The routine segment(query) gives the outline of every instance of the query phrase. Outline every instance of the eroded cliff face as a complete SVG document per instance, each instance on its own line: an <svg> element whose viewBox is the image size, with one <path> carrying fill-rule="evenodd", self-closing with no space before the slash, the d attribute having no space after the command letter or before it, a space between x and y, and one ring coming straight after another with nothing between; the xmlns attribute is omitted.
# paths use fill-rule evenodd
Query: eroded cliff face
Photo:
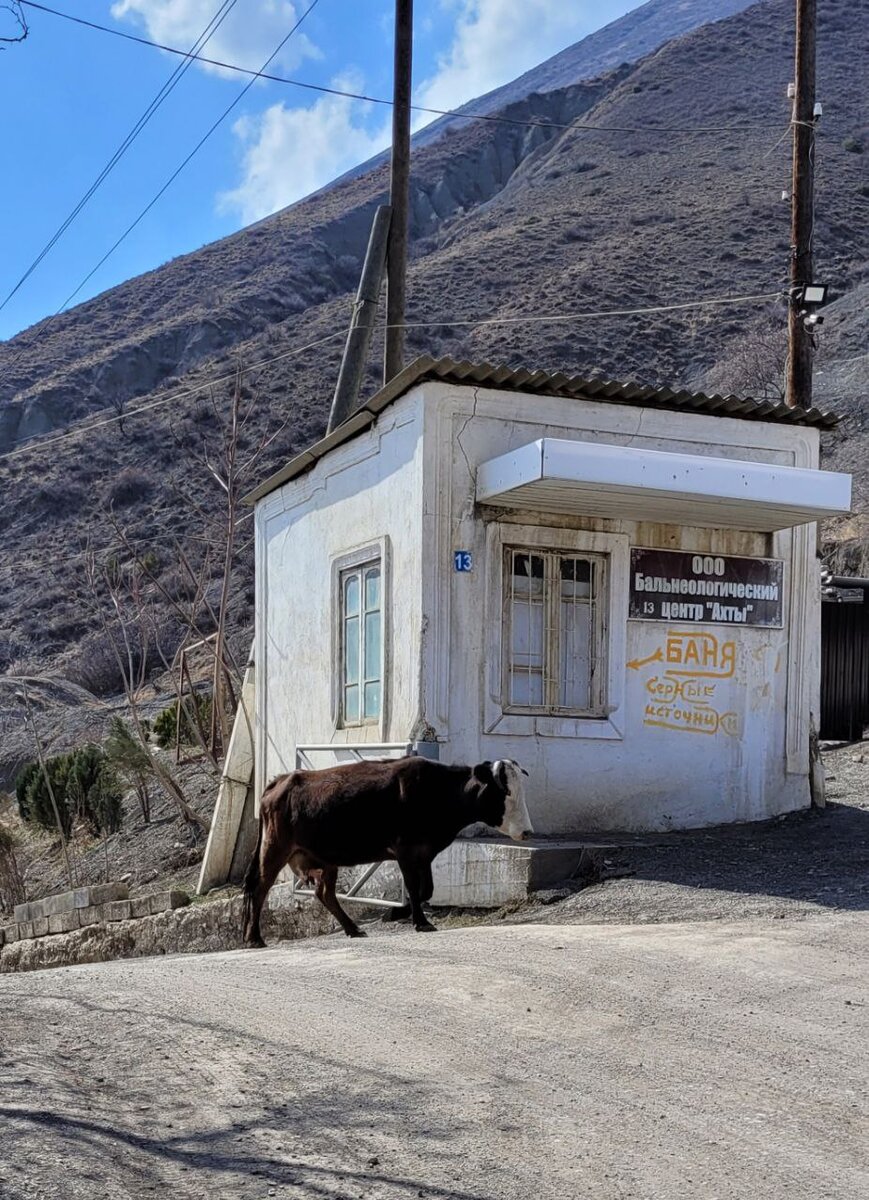
<svg viewBox="0 0 869 1200"><path fill-rule="evenodd" d="M35 327L0 349L0 452L28 438L43 434L101 409L117 409L166 385L286 320L344 296L355 289L374 208L386 198L387 172L382 164L360 178L336 185L342 201L336 204L330 190L223 241L128 282L62 316ZM446 132L415 159L410 218L413 253L421 257L435 249L444 230L462 216L495 198L562 131L542 125L560 126L582 118L632 72L627 65L598 81L529 97L500 111L506 122Z"/></svg>

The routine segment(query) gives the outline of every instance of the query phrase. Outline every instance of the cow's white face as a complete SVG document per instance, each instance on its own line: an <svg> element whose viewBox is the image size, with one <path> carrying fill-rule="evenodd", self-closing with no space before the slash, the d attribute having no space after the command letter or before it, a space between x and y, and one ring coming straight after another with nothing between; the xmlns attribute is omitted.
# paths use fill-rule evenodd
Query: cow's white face
<svg viewBox="0 0 869 1200"><path fill-rule="evenodd" d="M492 770L494 778L505 790L505 810L503 822L498 826L498 830L514 840L521 841L533 834L533 828L525 801L524 772L514 760L497 760L493 765Z"/></svg>

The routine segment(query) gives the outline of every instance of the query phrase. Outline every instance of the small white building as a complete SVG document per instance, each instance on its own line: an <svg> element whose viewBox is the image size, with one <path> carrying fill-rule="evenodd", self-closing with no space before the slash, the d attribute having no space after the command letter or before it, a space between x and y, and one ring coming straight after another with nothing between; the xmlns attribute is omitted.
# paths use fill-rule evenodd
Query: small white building
<svg viewBox="0 0 869 1200"><path fill-rule="evenodd" d="M669 829L765 818L810 804L810 731L818 719L820 594L815 521L850 509L850 477L819 470L819 434L835 417L747 399L702 395L425 357L414 362L333 432L256 489L255 794L275 774L350 758L417 751L454 763L513 757L527 767L530 814L540 834Z"/></svg>

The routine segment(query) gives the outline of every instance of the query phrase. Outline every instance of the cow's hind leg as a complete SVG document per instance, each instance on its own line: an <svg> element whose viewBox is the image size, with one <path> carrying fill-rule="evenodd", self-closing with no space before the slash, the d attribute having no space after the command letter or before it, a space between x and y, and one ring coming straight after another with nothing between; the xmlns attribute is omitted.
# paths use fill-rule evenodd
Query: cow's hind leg
<svg viewBox="0 0 869 1200"><path fill-rule="evenodd" d="M385 922L393 922L405 919L411 916L411 906L408 902L394 907L388 908L382 919Z"/></svg>
<svg viewBox="0 0 869 1200"><path fill-rule="evenodd" d="M284 849L275 841L271 841L267 834L258 847L245 883L245 902L246 916L244 934L245 943L251 948L262 948L265 944L262 937L260 924L262 910L267 896L286 860Z"/></svg>
<svg viewBox="0 0 869 1200"><path fill-rule="evenodd" d="M336 894L336 887L338 871L334 866L322 869L316 888L316 896L324 906L338 921L347 936L352 937L363 937L367 936L346 913L338 901Z"/></svg>

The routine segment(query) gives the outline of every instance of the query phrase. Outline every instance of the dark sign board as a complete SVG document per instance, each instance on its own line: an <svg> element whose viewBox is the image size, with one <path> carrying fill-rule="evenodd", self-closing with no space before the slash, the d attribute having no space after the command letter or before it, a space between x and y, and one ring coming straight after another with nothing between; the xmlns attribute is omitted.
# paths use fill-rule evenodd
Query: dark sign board
<svg viewBox="0 0 869 1200"><path fill-rule="evenodd" d="M781 560L750 558L654 549L631 548L630 606L629 616L636 619L776 627L783 624L783 601L782 594L783 564Z"/></svg>

